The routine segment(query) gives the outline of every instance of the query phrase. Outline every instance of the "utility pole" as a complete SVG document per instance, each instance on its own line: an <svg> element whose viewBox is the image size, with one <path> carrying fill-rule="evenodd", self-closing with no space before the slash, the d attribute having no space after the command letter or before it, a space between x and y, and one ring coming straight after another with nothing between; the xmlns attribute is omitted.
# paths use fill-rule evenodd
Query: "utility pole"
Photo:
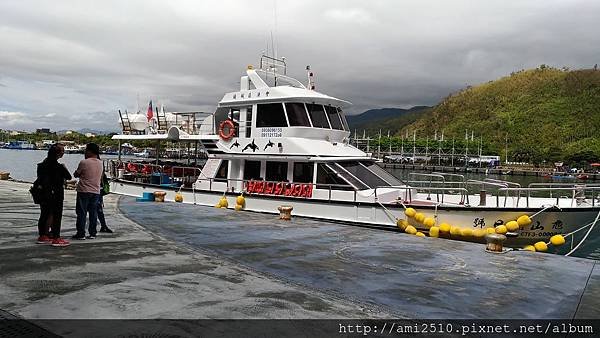
<svg viewBox="0 0 600 338"><path fill-rule="evenodd" d="M391 156L392 152L392 144L390 136L390 131L388 130L387 136L389 144L389 150L388 155Z"/></svg>
<svg viewBox="0 0 600 338"><path fill-rule="evenodd" d="M509 163L508 162L508 133L506 133L505 142L505 164Z"/></svg>
<svg viewBox="0 0 600 338"><path fill-rule="evenodd" d="M469 142L468 132L469 131L465 130L465 168L467 167L468 163L468 140Z"/></svg>
<svg viewBox="0 0 600 338"><path fill-rule="evenodd" d="M412 160L413 164L415 163L416 155L416 129L413 133L413 156Z"/></svg>
<svg viewBox="0 0 600 338"><path fill-rule="evenodd" d="M451 161L451 165L454 167L455 148L455 141L453 137L452 139L452 148Z"/></svg>
<svg viewBox="0 0 600 338"><path fill-rule="evenodd" d="M401 134L401 159L405 158L404 157L404 138Z"/></svg>
<svg viewBox="0 0 600 338"><path fill-rule="evenodd" d="M426 135L426 139L425 156L425 160L427 166L428 164L428 135Z"/></svg>
<svg viewBox="0 0 600 338"><path fill-rule="evenodd" d="M381 129L379 130L378 141L377 158L380 159L381 157Z"/></svg>
<svg viewBox="0 0 600 338"><path fill-rule="evenodd" d="M479 152L479 167L481 168L482 164L481 166L482 154L482 135L480 135L480 139Z"/></svg>

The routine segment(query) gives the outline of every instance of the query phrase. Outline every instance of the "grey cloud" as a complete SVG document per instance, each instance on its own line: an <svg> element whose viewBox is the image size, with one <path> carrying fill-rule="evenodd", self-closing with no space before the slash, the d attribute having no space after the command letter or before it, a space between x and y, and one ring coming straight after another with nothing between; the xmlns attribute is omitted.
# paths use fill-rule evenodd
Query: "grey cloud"
<svg viewBox="0 0 600 338"><path fill-rule="evenodd" d="M235 1L203 2L184 0L167 3L163 1L25 1L0 3L0 39L3 43L3 51L0 55L0 111L24 113L26 118L12 124L35 129L37 122L56 125L60 129L87 127L113 129L117 119L116 109L144 109L150 99L173 110L212 111L224 93L239 87L239 78L248 64L257 64L261 51L266 50L272 31L278 54L287 57L290 74L304 81L304 67L309 63L315 71L318 90L354 103L349 113L359 113L370 108L435 104L450 93L466 86L488 81L517 70L545 64L575 68L589 67L598 62L597 53L600 3L593 1L394 1L390 0L360 1ZM50 114L55 114L53 121L42 119Z"/></svg>

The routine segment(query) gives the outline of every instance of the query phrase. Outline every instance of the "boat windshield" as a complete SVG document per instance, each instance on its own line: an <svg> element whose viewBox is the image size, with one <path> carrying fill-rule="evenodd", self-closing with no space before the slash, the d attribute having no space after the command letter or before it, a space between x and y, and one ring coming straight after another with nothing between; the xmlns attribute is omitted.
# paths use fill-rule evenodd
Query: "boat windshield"
<svg viewBox="0 0 600 338"><path fill-rule="evenodd" d="M401 181L400 181L373 162L367 161L344 161L344 162L335 163L342 167L346 171L369 188L374 188L383 186L402 185Z"/></svg>

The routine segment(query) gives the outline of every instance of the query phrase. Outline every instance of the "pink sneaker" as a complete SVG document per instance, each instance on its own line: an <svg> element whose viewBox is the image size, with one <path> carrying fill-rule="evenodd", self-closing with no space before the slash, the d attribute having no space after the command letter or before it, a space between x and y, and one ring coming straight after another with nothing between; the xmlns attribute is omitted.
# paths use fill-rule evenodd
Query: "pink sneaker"
<svg viewBox="0 0 600 338"><path fill-rule="evenodd" d="M57 238L52 241L52 246L57 247L65 247L70 245L70 242L64 239L60 238Z"/></svg>
<svg viewBox="0 0 600 338"><path fill-rule="evenodd" d="M52 243L52 239L48 236L44 235L40 236L39 236L36 243L39 244L50 244Z"/></svg>

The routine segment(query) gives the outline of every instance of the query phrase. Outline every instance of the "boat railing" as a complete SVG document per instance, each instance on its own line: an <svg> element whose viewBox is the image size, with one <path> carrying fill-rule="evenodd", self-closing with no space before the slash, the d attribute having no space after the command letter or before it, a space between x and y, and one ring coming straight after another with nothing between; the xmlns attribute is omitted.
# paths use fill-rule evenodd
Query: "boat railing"
<svg viewBox="0 0 600 338"><path fill-rule="evenodd" d="M444 203L445 199L445 195L450 194L455 195L458 193L460 197L458 204L463 205L469 205L469 194L467 188L455 187L435 187L431 186L427 187L403 186L379 186L374 189L375 200L379 199L378 198L378 189L391 189L405 190L404 195L404 203L409 204L417 201L413 199L413 193L424 192L428 194L427 200L430 201L433 193L436 197L436 203Z"/></svg>
<svg viewBox="0 0 600 338"><path fill-rule="evenodd" d="M568 193L568 195L557 195L552 199L556 199L555 205L561 207L560 203L561 199L566 199L570 200L570 207L587 204L594 208L596 200L600 191L600 186L588 186L584 185L576 186L573 185L569 187L538 187L514 188L508 187L498 189L498 193L496 195L497 206L500 206L500 197L504 197L504 205L506 208L506 202L509 197L517 198L515 206L518 206L523 194L524 195L526 207L530 207L530 199L537 196L532 196L532 194L555 191ZM585 192L591 192L591 198L589 199ZM515 194L513 196L509 196L511 192ZM591 203L587 201L591 199Z"/></svg>
<svg viewBox="0 0 600 338"><path fill-rule="evenodd" d="M141 163L132 161L104 160L104 169L110 178L117 178L134 182L149 183L161 185L167 185L171 187L190 186L194 182L201 173L201 169L197 167L162 164Z"/></svg>
<svg viewBox="0 0 600 338"><path fill-rule="evenodd" d="M464 175L460 174L453 173L433 172L432 173L432 174L439 175L441 175L445 177L454 178L459 178L459 181L456 181L446 180L447 183L458 183L462 184L466 189L466 181L467 181Z"/></svg>

